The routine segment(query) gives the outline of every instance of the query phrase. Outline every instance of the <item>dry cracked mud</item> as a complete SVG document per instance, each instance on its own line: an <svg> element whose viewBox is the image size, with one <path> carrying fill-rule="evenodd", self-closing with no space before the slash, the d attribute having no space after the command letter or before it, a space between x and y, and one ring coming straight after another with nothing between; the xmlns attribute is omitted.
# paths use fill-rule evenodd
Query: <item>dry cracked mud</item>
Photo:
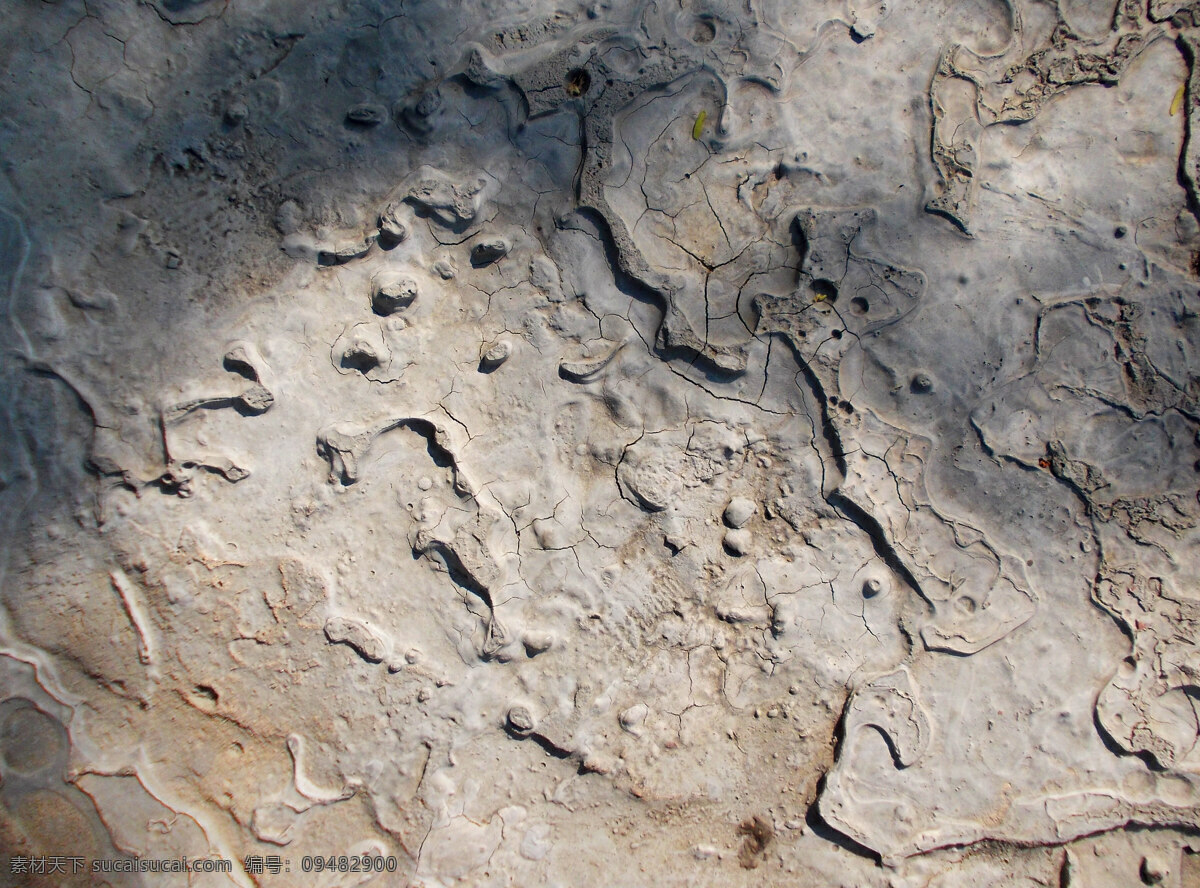
<svg viewBox="0 0 1200 888"><path fill-rule="evenodd" d="M820 886L862 888L1200 887L1200 156L1200 4L1167 0L580 0L544 1L9 0L0 41L0 289L0 886ZM187 858L191 872L149 871Z"/></svg>

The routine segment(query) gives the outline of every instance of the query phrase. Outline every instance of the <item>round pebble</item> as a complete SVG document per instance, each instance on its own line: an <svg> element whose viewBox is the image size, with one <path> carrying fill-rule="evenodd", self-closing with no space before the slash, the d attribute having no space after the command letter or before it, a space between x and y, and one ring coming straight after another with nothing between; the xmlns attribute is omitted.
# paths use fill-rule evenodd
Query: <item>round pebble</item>
<svg viewBox="0 0 1200 888"><path fill-rule="evenodd" d="M750 499L743 497L735 497L729 503L724 512L724 520L727 526L734 529L742 528L747 523L757 510L757 505Z"/></svg>
<svg viewBox="0 0 1200 888"><path fill-rule="evenodd" d="M509 708L507 715L507 723L510 729L515 733L523 735L532 732L536 726L536 721L528 706L517 704Z"/></svg>
<svg viewBox="0 0 1200 888"><path fill-rule="evenodd" d="M748 530L742 529L732 529L727 532L724 537L724 546L729 553L739 557L746 555L750 551L752 540L752 535Z"/></svg>
<svg viewBox="0 0 1200 888"><path fill-rule="evenodd" d="M531 657L549 650L554 645L554 638L552 634L545 631L536 630L526 631L522 637L522 642L528 655Z"/></svg>

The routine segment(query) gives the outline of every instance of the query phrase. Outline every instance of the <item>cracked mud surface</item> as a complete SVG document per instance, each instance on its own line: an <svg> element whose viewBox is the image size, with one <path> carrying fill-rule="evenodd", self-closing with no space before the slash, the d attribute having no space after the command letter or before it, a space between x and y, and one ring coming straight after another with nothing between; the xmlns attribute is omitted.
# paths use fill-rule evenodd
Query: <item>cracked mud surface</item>
<svg viewBox="0 0 1200 888"><path fill-rule="evenodd" d="M1059 0L527 3L13 0L3 37L0 375L0 885L459 885L1200 886L1200 264L1199 5L1165 0ZM15 859L228 858L230 874L16 873ZM301 872L302 859L394 857L394 872ZM246 856L280 857L291 872L247 871Z"/></svg>

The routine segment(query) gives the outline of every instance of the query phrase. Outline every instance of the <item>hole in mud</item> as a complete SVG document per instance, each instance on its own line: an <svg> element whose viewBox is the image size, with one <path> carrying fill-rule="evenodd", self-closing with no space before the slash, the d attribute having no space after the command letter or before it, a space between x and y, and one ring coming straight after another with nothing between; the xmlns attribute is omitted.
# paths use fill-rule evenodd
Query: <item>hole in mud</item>
<svg viewBox="0 0 1200 888"><path fill-rule="evenodd" d="M197 684L193 690L195 704L203 708L212 708L216 706L219 701L219 695L215 688L206 684Z"/></svg>
<svg viewBox="0 0 1200 888"><path fill-rule="evenodd" d="M850 302L850 310L852 314L862 316L868 313L870 306L868 300L860 296L855 296Z"/></svg>
<svg viewBox="0 0 1200 888"><path fill-rule="evenodd" d="M838 287L833 281L826 279L815 279L812 283L812 290L819 296L827 300L832 301L836 300L838 293Z"/></svg>
<svg viewBox="0 0 1200 888"><path fill-rule="evenodd" d="M584 95L590 87L591 81L590 74L584 69L580 68L576 68L568 71L564 83L565 90L569 96L576 97Z"/></svg>
<svg viewBox="0 0 1200 888"><path fill-rule="evenodd" d="M379 358L371 352L365 349L349 349L342 355L341 364L343 368L356 371L365 375L379 366Z"/></svg>
<svg viewBox="0 0 1200 888"><path fill-rule="evenodd" d="M716 34L716 29L712 20L706 17L703 17L696 20L693 25L691 38L694 43L701 44L707 44L714 41Z"/></svg>
<svg viewBox="0 0 1200 888"><path fill-rule="evenodd" d="M62 728L56 719L39 709L27 698L13 698L5 702L4 707L10 711L0 728L0 759L10 768L21 773L28 774L41 770L54 763L65 746Z"/></svg>

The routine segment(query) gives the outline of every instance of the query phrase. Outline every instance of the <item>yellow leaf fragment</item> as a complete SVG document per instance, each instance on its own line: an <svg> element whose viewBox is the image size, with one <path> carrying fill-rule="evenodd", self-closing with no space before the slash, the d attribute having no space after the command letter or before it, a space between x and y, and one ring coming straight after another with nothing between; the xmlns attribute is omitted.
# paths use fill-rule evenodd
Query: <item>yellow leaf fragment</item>
<svg viewBox="0 0 1200 888"><path fill-rule="evenodd" d="M1181 84L1175 94L1171 103L1169 111L1169 116L1175 116L1181 110L1185 94L1185 84Z"/></svg>
<svg viewBox="0 0 1200 888"><path fill-rule="evenodd" d="M701 110L695 120L692 130L692 138L695 140L699 140L707 117L707 110Z"/></svg>

